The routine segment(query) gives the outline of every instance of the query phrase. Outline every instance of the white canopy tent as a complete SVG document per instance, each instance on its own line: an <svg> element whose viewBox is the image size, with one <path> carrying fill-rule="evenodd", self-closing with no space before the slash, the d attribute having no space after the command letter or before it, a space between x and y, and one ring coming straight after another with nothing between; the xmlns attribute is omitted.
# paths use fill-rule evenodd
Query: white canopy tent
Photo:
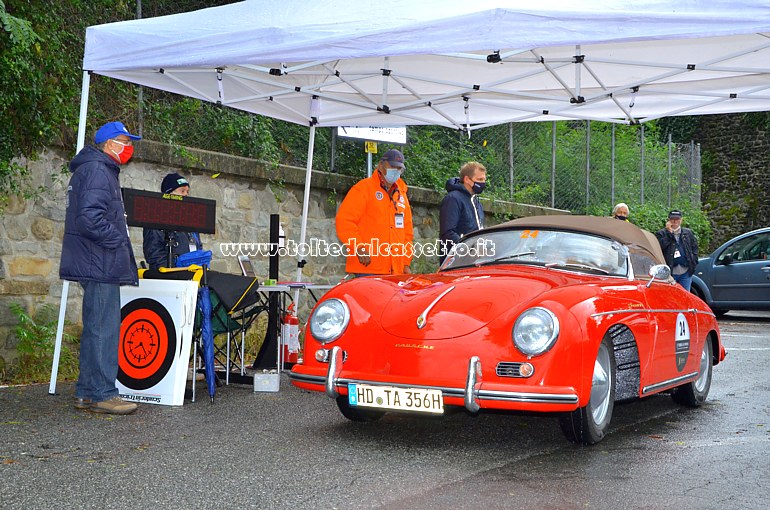
<svg viewBox="0 0 770 510"><path fill-rule="evenodd" d="M578 119L633 123L666 116L764 110L770 105L770 3L726 0L696 1L615 0L583 2L557 0L545 2L513 1L403 0L363 1L254 0L182 14L89 27L86 35L84 70L296 123L323 126L356 125L395 126L429 124L468 129L508 122Z"/></svg>
<svg viewBox="0 0 770 510"><path fill-rule="evenodd" d="M304 242L315 126L394 126L430 124L468 130L509 122L581 119L636 123L671 115L709 114L770 109L770 2L711 0L613 0L586 2L555 0L539 4L526 0L376 0L322 0L254 0L174 15L94 26L87 28L83 69L90 72L312 127L300 243ZM84 73L83 105L87 104L88 75ZM79 137L84 137L86 111L83 107Z"/></svg>
<svg viewBox="0 0 770 510"><path fill-rule="evenodd" d="M305 242L313 141L316 126L395 126L433 124L471 131L499 123L583 119L633 124L667 116L770 110L770 1L712 0L595 0L590 2L513 0L357 0L252 0L188 13L88 27L86 36L78 150L84 145L90 72L183 95L311 127L300 243Z"/></svg>

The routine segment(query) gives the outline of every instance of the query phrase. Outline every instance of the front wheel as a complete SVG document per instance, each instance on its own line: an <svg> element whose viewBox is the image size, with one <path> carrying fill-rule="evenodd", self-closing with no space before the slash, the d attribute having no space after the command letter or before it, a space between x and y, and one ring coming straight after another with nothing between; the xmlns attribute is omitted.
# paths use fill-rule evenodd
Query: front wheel
<svg viewBox="0 0 770 510"><path fill-rule="evenodd" d="M560 418L560 426L567 439L577 444L590 445L599 442L608 431L613 412L616 389L616 365L613 345L609 337L605 337L600 345L594 365L590 398L586 406L575 410Z"/></svg>
<svg viewBox="0 0 770 510"><path fill-rule="evenodd" d="M352 421L359 422L371 422L379 420L385 413L382 411L371 409L361 408L350 406L347 395L341 395L336 398L337 406L344 417Z"/></svg>
<svg viewBox="0 0 770 510"><path fill-rule="evenodd" d="M711 340L707 338L701 353L699 369L699 374L696 380L676 388L672 393L672 399L679 404L690 407L700 407L706 399L710 390L713 366L712 349Z"/></svg>

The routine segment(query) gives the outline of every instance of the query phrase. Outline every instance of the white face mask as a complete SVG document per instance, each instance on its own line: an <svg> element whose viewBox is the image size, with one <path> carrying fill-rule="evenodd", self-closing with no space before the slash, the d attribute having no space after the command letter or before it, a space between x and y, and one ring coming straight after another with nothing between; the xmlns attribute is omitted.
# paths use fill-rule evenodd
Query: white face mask
<svg viewBox="0 0 770 510"><path fill-rule="evenodd" d="M401 175L401 171L398 169L388 168L384 177L385 181L392 185L399 179Z"/></svg>

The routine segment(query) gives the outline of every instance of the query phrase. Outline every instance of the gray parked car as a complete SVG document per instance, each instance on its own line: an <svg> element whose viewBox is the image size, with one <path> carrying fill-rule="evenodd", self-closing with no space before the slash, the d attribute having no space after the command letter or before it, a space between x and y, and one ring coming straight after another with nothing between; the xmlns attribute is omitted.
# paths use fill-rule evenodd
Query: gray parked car
<svg viewBox="0 0 770 510"><path fill-rule="evenodd" d="M770 310L770 226L742 234L725 243L708 256L699 260L692 281L691 291L705 301L718 316L730 310Z"/></svg>

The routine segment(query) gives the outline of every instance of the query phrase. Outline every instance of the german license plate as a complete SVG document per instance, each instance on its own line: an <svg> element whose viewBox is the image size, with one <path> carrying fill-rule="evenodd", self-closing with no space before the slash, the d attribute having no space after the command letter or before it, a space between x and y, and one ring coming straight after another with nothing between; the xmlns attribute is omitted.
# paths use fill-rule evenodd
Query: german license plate
<svg viewBox="0 0 770 510"><path fill-rule="evenodd" d="M353 407L367 407L422 412L426 413L443 414L443 401L441 391L434 389L404 388L385 386L376 386L354 383L349 383L348 388L349 404Z"/></svg>

